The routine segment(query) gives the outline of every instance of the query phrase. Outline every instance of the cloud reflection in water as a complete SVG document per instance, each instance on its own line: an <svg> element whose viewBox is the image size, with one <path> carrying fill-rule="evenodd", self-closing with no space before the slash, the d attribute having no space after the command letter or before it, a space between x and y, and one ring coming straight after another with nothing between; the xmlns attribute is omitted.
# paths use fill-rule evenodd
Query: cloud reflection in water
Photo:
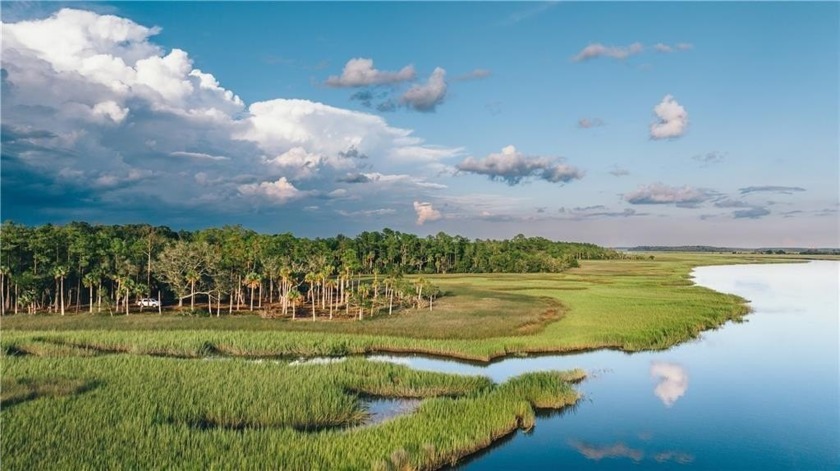
<svg viewBox="0 0 840 471"><path fill-rule="evenodd" d="M642 450L630 448L625 444L620 442L610 445L601 446L590 444L581 441L573 440L568 443L584 456L591 460L599 461L604 458L628 458L634 461L638 462L642 460L644 456L644 452Z"/></svg>
<svg viewBox="0 0 840 471"><path fill-rule="evenodd" d="M680 365L675 363L659 362L651 362L650 376L661 380L654 389L654 393L663 403L667 407L671 407L679 398L683 396L688 388L688 375L685 369Z"/></svg>
<svg viewBox="0 0 840 471"><path fill-rule="evenodd" d="M642 449L633 448L622 442L618 442L607 445L597 445L577 440L570 440L569 444L582 455L589 460L599 461L605 458L610 458L614 459L623 458L629 459L636 463L642 462L645 457L646 452ZM648 455L650 459L660 463L688 464L694 462L694 455L680 451L674 450L667 450Z"/></svg>

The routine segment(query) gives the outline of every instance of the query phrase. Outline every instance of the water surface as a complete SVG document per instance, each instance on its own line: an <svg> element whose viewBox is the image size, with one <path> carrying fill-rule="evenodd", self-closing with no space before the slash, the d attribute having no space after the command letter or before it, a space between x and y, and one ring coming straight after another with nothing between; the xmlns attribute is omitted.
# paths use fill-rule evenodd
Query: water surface
<svg viewBox="0 0 840 471"><path fill-rule="evenodd" d="M589 378L578 386L585 398L573 409L541 419L531 433L521 433L460 465L469 470L495 469L840 469L840 403L838 387L838 301L840 262L819 261L802 264L700 267L692 274L699 285L745 297L753 309L746 322L728 324L693 341L662 352L628 354L612 351L510 359L484 366L431 358L377 356L373 358L404 363L416 369L486 375L498 383L523 372L581 367L589 372Z"/></svg>

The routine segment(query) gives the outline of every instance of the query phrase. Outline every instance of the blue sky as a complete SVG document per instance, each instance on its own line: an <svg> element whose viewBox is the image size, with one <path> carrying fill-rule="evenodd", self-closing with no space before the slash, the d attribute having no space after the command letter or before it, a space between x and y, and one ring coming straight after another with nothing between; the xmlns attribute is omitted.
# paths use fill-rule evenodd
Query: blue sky
<svg viewBox="0 0 840 471"><path fill-rule="evenodd" d="M77 220L107 223L149 222L185 229L237 223L262 231L317 235L350 234L386 227L423 234L444 231L474 237L509 237L519 233L613 245L676 244L838 246L838 3L190 3L3 3L2 218L31 224Z"/></svg>

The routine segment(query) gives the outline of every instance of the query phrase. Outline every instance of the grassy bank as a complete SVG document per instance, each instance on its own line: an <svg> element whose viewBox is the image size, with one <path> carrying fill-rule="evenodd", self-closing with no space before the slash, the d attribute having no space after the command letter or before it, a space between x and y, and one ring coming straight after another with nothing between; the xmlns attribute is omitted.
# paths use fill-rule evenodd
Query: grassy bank
<svg viewBox="0 0 840 471"><path fill-rule="evenodd" d="M447 293L433 310L407 310L391 316L386 314L360 322L343 320L326 321L263 319L253 314L212 318L149 314L113 317L92 315L56 316L16 316L3 319L3 348L9 351L35 352L51 348L83 349L89 354L116 352L193 357L215 354L257 357L287 355L302 356L325 355L333 356L373 352L417 352L483 361L511 354L578 351L605 347L630 351L667 348L726 322L739 319L748 312L743 299L692 285L688 275L693 267L700 265L797 261L789 256L658 254L654 260L586 261L582 267L562 274L513 274L436 276L432 279Z"/></svg>
<svg viewBox="0 0 840 471"><path fill-rule="evenodd" d="M582 378L582 372L528 374L495 386L488 379L414 371L402 366L356 359L338 363L294 366L278 362L216 361L186 360L129 355L111 355L97 358L63 357L7 357L3 358L2 413L4 432L1 437L4 469L213 469L432 469L448 464L519 428L530 428L534 422L534 408L558 408L574 403L578 396L568 382ZM374 426L358 426L366 416L358 397L367 395L426 398L417 411Z"/></svg>
<svg viewBox="0 0 840 471"><path fill-rule="evenodd" d="M776 262L791 258L669 254L650 260L587 262L580 268L560 274L434 276L434 281L447 292L433 311L410 310L357 322L265 319L253 314L217 318L150 314L111 317L84 314L64 316L15 316L2 319L2 377L0 404L4 433L0 436L4 469L78 468L255 469L436 469L480 450L513 431L533 426L537 408L557 409L576 402L578 395L568 382L582 379L583 372L527 374L496 386L486 379L414 371L402 366L354 359L328 364L289 365L288 360L251 362L238 357L331 356L375 352L417 352L483 361L511 354L613 348L629 351L666 348L748 313L743 299L692 285L688 273L697 265ZM364 425L367 415L360 398L364 396L422 398L417 411L374 426Z"/></svg>

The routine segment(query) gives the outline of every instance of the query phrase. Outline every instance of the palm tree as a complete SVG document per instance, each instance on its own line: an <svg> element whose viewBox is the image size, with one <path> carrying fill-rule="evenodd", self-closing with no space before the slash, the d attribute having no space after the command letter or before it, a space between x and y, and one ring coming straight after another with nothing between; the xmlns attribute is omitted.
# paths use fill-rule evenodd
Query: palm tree
<svg viewBox="0 0 840 471"><path fill-rule="evenodd" d="M265 274L269 282L269 297L268 301L269 303L269 308L273 302L274 281L279 275L282 266L279 257L268 257L263 263Z"/></svg>
<svg viewBox="0 0 840 471"><path fill-rule="evenodd" d="M8 276L10 273L10 268L3 264L0 268L0 315L4 315L7 307L6 305L8 301Z"/></svg>
<svg viewBox="0 0 840 471"><path fill-rule="evenodd" d="M292 289L291 285L292 269L289 267L284 265L279 268L278 275L280 279L281 286L279 287L280 295L282 302L282 314L286 315L289 300L290 290Z"/></svg>
<svg viewBox="0 0 840 471"><path fill-rule="evenodd" d="M88 272L83 278L83 282L84 286L89 288L89 312L93 314L93 303L94 305L93 296L93 291L94 287L99 281L99 276L94 272Z"/></svg>
<svg viewBox="0 0 840 471"><path fill-rule="evenodd" d="M420 309L422 298L422 293L423 289L427 284L426 279L422 277L418 277L414 283L416 289L417 295L417 309Z"/></svg>
<svg viewBox="0 0 840 471"><path fill-rule="evenodd" d="M58 283L60 279L59 298L60 296L60 311L62 316L66 315L65 314L64 291L64 281L67 275L68 271L66 267L62 266L56 266L53 270L53 275Z"/></svg>
<svg viewBox="0 0 840 471"><path fill-rule="evenodd" d="M316 306L315 289L315 284L319 276L312 272L308 272L304 277L304 281L308 283L309 287L308 295L312 304L312 316L313 322L316 318L315 310Z"/></svg>
<svg viewBox="0 0 840 471"><path fill-rule="evenodd" d="M397 275L391 274L384 280L385 286L386 295L389 299L389 315L391 315L393 311L393 305L394 297L396 289L397 281L398 280Z"/></svg>
<svg viewBox="0 0 840 471"><path fill-rule="evenodd" d="M369 298L370 294L371 286L367 284L361 285L357 288L359 307L358 320L362 320L364 307L369 304L372 306L372 304Z"/></svg>
<svg viewBox="0 0 840 471"><path fill-rule="evenodd" d="M30 288L24 290L20 292L19 297L16 298L16 308L18 299L21 304L27 306L27 314L33 314L35 311L35 301L37 297L35 291Z"/></svg>
<svg viewBox="0 0 840 471"><path fill-rule="evenodd" d="M261 285L262 280L260 275L256 272L252 272L245 276L244 284L250 289L250 310L253 311L254 309L254 292L257 287Z"/></svg>
<svg viewBox="0 0 840 471"><path fill-rule="evenodd" d="M327 299L329 299L328 305L329 311L329 319L333 319L333 310L332 295L334 284L333 280L329 276L322 272L320 278L323 289L322 299L326 302Z"/></svg>
<svg viewBox="0 0 840 471"><path fill-rule="evenodd" d="M124 296L124 303L125 311L126 315L129 315L129 300L131 295L141 290L142 285L138 285L133 279L129 277L124 277L119 285L119 295Z"/></svg>
<svg viewBox="0 0 840 471"><path fill-rule="evenodd" d="M297 289L293 288L288 292L288 298L291 304L292 310L292 319L296 319L296 306L298 302L302 297L301 293Z"/></svg>

